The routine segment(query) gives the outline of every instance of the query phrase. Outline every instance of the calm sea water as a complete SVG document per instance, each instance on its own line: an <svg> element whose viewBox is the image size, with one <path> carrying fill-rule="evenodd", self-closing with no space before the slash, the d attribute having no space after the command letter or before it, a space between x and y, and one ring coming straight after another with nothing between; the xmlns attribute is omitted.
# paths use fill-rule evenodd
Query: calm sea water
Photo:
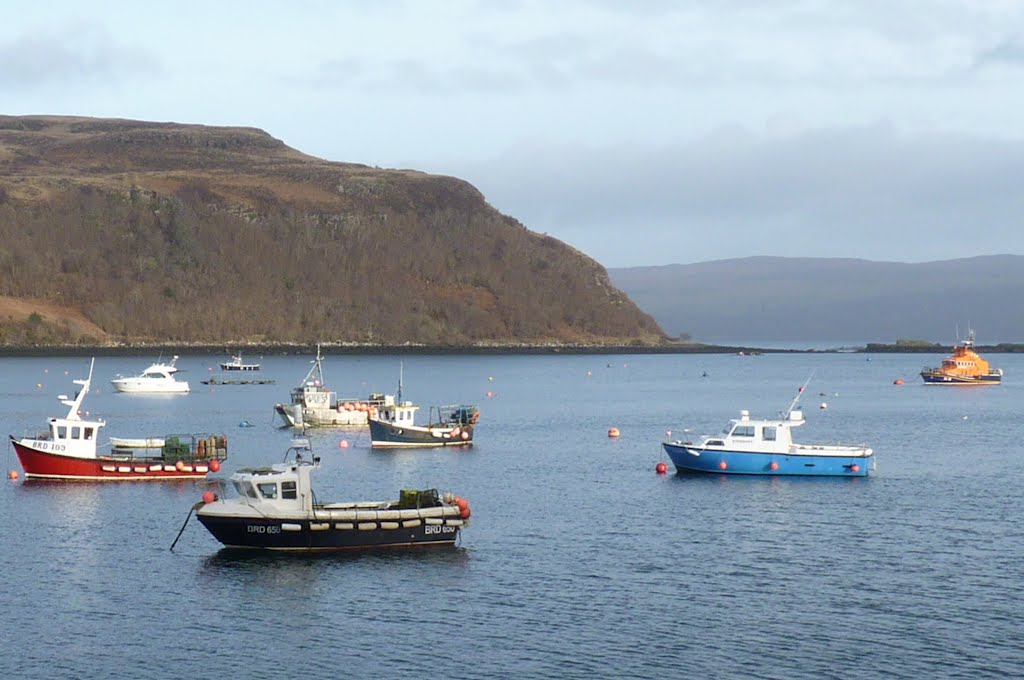
<svg viewBox="0 0 1024 680"><path fill-rule="evenodd" d="M326 500L396 499L400 488L449 488L472 501L473 519L459 549L310 557L228 555L193 518L172 554L168 549L203 487L196 484L2 484L0 676L21 678L404 677L748 677L752 678L887 677L1005 677L1024 673L1023 489L1024 485L1024 356L992 355L1008 376L1001 387L959 388L923 387L915 373L935 355L827 355L406 357L406 397L420 403L477 402L483 415L473 450L371 452L366 432L320 431L312 439L323 460L317 495ZM221 356L179 359L194 390L187 396L130 396L113 393L108 381L116 373L137 373L150 362L136 357L100 358L86 410L107 420L107 436L140 436L192 431L227 432L230 456L224 471L280 460L291 436L272 422L272 409L306 373L309 357L262 357L268 386L202 386ZM797 432L803 442L868 442L877 451L878 473L869 479L795 479L656 476L665 431L716 431L742 407L756 415L780 412L813 371L803 402L809 423ZM47 416L64 413L56 398L87 370L87 359L0 359L0 411L6 431L19 436L40 430ZM399 357L330 356L324 361L328 383L347 395L394 390ZM9 445L4 470L21 469ZM623 433L616 441L605 436L612 425Z"/></svg>

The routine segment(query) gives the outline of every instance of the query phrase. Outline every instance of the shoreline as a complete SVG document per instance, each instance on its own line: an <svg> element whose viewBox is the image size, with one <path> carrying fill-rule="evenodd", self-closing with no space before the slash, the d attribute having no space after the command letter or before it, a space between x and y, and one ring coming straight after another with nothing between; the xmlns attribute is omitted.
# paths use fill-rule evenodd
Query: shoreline
<svg viewBox="0 0 1024 680"><path fill-rule="evenodd" d="M913 346L879 343L869 343L859 348L809 349L714 345L695 343L642 346L636 345L510 344L449 346L356 344L348 343L320 343L321 352L327 355L365 354L374 355L533 355L555 354L576 355L630 354L729 354L755 356L766 354L832 354L841 353L862 354L887 353L910 354L941 354L951 351L952 345ZM0 347L0 357L99 356L150 356L154 354L166 354L184 356L229 354L240 351L245 354L276 355L282 356L315 354L317 343L182 344L155 343L149 344L99 345L45 345ZM1024 353L1024 344L1002 343L996 345L975 347L977 351L985 353Z"/></svg>

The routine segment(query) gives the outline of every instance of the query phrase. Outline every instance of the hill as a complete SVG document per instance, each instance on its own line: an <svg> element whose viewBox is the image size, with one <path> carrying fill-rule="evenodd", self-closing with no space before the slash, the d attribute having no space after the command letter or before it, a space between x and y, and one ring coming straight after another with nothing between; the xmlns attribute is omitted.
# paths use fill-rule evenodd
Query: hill
<svg viewBox="0 0 1024 680"><path fill-rule="evenodd" d="M391 344L557 343L658 344L665 339L657 324L611 284L603 266L556 239L534 233L491 207L473 186L456 178L325 161L301 153L260 130L122 120L40 116L0 116L0 296L27 304L0 307L0 344L133 342L260 343L325 341Z"/></svg>
<svg viewBox="0 0 1024 680"><path fill-rule="evenodd" d="M689 334L700 342L783 342L792 341L857 342L923 339L950 344L959 330L962 338L969 322L977 331L980 344L1024 340L1024 319L1015 311L1024 292L1024 256L998 255L914 264L847 259L758 257L669 266L609 269L612 281L658 321L670 335Z"/></svg>

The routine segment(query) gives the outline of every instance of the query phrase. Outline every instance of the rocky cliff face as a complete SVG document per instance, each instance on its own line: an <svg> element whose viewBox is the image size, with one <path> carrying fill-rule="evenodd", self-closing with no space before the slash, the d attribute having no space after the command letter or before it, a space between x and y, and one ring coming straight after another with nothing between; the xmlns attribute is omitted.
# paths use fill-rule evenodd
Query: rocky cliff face
<svg viewBox="0 0 1024 680"><path fill-rule="evenodd" d="M46 314L29 322L0 308L0 325L7 329L0 343L33 341L360 342L391 344L558 343L652 344L664 339L656 323L610 283L604 267L565 244L534 232L492 208L472 185L455 178L324 161L300 153L260 130L83 118L0 116L0 294L16 300L35 300L80 314L105 335L83 334L81 323L61 325Z"/></svg>

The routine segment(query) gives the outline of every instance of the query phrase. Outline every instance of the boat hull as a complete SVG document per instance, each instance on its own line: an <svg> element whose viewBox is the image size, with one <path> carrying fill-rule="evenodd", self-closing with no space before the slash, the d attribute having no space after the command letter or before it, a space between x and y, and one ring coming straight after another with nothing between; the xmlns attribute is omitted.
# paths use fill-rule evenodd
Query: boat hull
<svg viewBox="0 0 1024 680"><path fill-rule="evenodd" d="M383 529L377 524L372 529L360 529L358 524L311 520L283 520L263 518L205 515L200 511L197 518L214 537L228 548L299 552L316 552L411 547L441 547L454 545L458 538L461 527L447 524L432 525L422 524L418 527Z"/></svg>
<svg viewBox="0 0 1024 680"><path fill-rule="evenodd" d="M701 449L683 444L664 442L663 447L679 473L704 473L749 475L866 477L874 466L874 455L827 455L767 453L732 451L717 449Z"/></svg>
<svg viewBox="0 0 1024 680"><path fill-rule="evenodd" d="M43 451L18 441L12 437L11 441L24 471L26 479L43 479L73 481L165 481L204 478L209 470L208 461L182 461L181 468L156 457L140 457L126 458L107 456L99 456L95 458L82 458Z"/></svg>
<svg viewBox="0 0 1024 680"><path fill-rule="evenodd" d="M310 427L361 427L367 425L368 415L365 411L347 410L305 408L297 404L277 404L274 409L280 417L284 426L297 428Z"/></svg>
<svg viewBox="0 0 1024 680"><path fill-rule="evenodd" d="M987 374L975 376L959 375L949 374L937 371L922 371L921 376L925 383L931 385L984 385L1001 384L1002 374Z"/></svg>
<svg viewBox="0 0 1024 680"><path fill-rule="evenodd" d="M474 428L472 424L462 426L440 427L400 426L370 417L369 422L372 448L425 448L455 446L472 446Z"/></svg>
<svg viewBox="0 0 1024 680"><path fill-rule="evenodd" d="M177 394L188 393L190 389L187 382L179 382L159 384L148 384L131 381L113 380L111 382L116 391L121 393L138 394Z"/></svg>

